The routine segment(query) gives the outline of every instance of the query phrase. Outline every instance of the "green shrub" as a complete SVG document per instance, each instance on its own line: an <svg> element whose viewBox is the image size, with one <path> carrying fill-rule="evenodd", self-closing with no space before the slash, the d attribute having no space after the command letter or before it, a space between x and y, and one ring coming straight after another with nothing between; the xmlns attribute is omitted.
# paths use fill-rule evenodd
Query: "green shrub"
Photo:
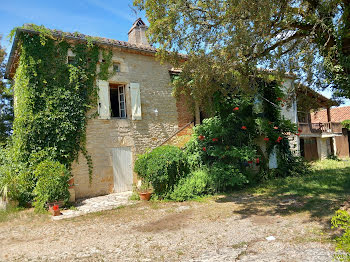
<svg viewBox="0 0 350 262"><path fill-rule="evenodd" d="M6 201L11 199L14 200L18 200L20 196L19 185L18 187L19 181L17 172L18 168L17 165L13 162L9 150L5 148L0 148L0 198L1 198Z"/></svg>
<svg viewBox="0 0 350 262"><path fill-rule="evenodd" d="M337 238L336 240L337 244L337 249L340 250L345 251L345 255L344 253L337 254L336 257L341 261L350 261L350 217L349 213L343 210L338 210L335 215L332 219L331 222L334 228L340 228L344 231L342 236Z"/></svg>
<svg viewBox="0 0 350 262"><path fill-rule="evenodd" d="M345 120L341 122L342 126L347 129L350 130L350 120Z"/></svg>
<svg viewBox="0 0 350 262"><path fill-rule="evenodd" d="M147 167L149 156L150 155L149 152L146 152L146 153L138 155L137 159L135 162L134 166L134 170L138 175L140 178L145 179L147 178Z"/></svg>
<svg viewBox="0 0 350 262"><path fill-rule="evenodd" d="M151 182L155 194L164 199L169 193L171 193L174 187L181 178L185 176L188 172L187 162L184 154L181 149L174 146L165 145L157 148L150 152L139 156L135 163L135 172L142 178L147 181Z"/></svg>
<svg viewBox="0 0 350 262"><path fill-rule="evenodd" d="M216 192L225 192L230 191L243 185L249 182L245 174L242 173L236 166L220 162L218 162L213 164L210 168L210 175L213 182L213 186Z"/></svg>
<svg viewBox="0 0 350 262"><path fill-rule="evenodd" d="M64 200L66 202L69 200L68 181L70 177L70 173L69 172L64 165L56 161L46 160L38 164L34 172L35 177L37 178L37 182L34 191L35 198L34 199L34 207L38 210L44 209L46 203L60 200Z"/></svg>
<svg viewBox="0 0 350 262"><path fill-rule="evenodd" d="M206 195L214 193L213 182L212 178L210 176L208 168L203 168L192 172L186 177L182 178L176 186L175 186L173 191L170 196L171 199L177 201L183 201L197 198L197 197Z"/></svg>

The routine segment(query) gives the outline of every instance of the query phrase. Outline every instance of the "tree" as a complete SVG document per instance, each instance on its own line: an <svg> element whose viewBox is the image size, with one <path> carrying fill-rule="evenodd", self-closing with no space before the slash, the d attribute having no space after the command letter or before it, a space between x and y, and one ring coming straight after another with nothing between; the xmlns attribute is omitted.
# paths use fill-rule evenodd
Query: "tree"
<svg viewBox="0 0 350 262"><path fill-rule="evenodd" d="M13 97L12 90L9 84L4 82L5 65L5 61L6 53L4 47L3 49L0 43L0 145L5 144L8 138L11 134L13 118ZM1 35L0 40L1 42Z"/></svg>
<svg viewBox="0 0 350 262"><path fill-rule="evenodd" d="M183 71L175 82L176 92L186 92L199 101L205 101L218 89L225 87L225 83L234 88L244 88L249 92L255 92L251 88L254 84L254 76L266 77L271 76L271 71L260 69L272 69L279 72L277 76L281 77L285 72L295 73L302 82L323 88L331 87L338 96L350 97L350 0L134 0L134 5L145 11L150 25L148 32L151 43L157 43L159 47L159 56L164 60L170 61L177 66L182 57L177 53L186 52L187 60L181 64Z"/></svg>

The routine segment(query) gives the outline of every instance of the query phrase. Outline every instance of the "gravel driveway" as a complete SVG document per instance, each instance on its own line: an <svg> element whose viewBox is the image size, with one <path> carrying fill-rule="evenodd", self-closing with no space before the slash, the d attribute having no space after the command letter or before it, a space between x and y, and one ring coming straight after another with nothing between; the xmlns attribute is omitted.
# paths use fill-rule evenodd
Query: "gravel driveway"
<svg viewBox="0 0 350 262"><path fill-rule="evenodd" d="M24 211L16 220L0 223L0 261L189 261L304 261L332 261L334 250L334 244L331 239L332 232L329 228L329 218L317 219L306 212L290 212L286 206L299 204L293 199L287 199L281 202L265 198L265 204L254 205L258 198L249 195L244 197L224 197L198 202L173 203L169 202L162 203L156 202L138 203L134 205L59 221L52 221L46 216L35 215L32 211ZM273 236L275 240L266 240L268 236Z"/></svg>

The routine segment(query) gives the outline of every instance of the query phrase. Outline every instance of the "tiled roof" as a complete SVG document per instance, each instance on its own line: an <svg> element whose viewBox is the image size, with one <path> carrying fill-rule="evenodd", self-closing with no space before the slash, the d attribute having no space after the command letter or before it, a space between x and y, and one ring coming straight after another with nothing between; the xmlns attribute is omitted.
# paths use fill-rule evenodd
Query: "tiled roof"
<svg viewBox="0 0 350 262"><path fill-rule="evenodd" d="M331 121L334 122L341 122L345 120L350 120L350 106L342 106L344 107L339 107L331 108ZM327 122L327 110L325 109L312 113L311 114L311 122L315 123L322 122Z"/></svg>
<svg viewBox="0 0 350 262"><path fill-rule="evenodd" d="M57 37L63 37L66 39L74 41L87 41L92 40L96 44L108 46L113 46L127 49L131 50L140 51L148 53L155 53L158 51L155 47L148 45L138 45L123 41L106 38L100 37L93 37L83 34L79 33L75 33L65 32L57 30L51 30L52 34ZM26 25L26 27L17 29L15 38L12 47L8 61L5 74L5 78L9 78L10 71L17 47L18 41L18 36L21 32L33 34L39 34L39 32L31 28L31 25Z"/></svg>
<svg viewBox="0 0 350 262"><path fill-rule="evenodd" d="M65 37L69 39L74 40L88 41L88 39L92 39L93 42L98 44L105 45L111 45L120 47L124 47L138 50L143 51L155 52L158 50L152 46L148 45L138 45L123 41L108 38L91 36L79 33L75 33L65 32L57 30L51 30L54 35L56 36ZM22 29L22 31L26 31L32 33L38 33L38 32L29 28L27 29Z"/></svg>

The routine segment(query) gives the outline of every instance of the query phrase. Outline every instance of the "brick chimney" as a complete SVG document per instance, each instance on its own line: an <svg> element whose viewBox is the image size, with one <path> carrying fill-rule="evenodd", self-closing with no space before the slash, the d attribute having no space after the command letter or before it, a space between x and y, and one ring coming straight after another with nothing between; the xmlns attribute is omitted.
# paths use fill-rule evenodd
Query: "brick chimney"
<svg viewBox="0 0 350 262"><path fill-rule="evenodd" d="M141 18L138 18L134 23L128 33L128 42L132 44L141 45L149 45L146 35L146 31L148 28L142 20Z"/></svg>

